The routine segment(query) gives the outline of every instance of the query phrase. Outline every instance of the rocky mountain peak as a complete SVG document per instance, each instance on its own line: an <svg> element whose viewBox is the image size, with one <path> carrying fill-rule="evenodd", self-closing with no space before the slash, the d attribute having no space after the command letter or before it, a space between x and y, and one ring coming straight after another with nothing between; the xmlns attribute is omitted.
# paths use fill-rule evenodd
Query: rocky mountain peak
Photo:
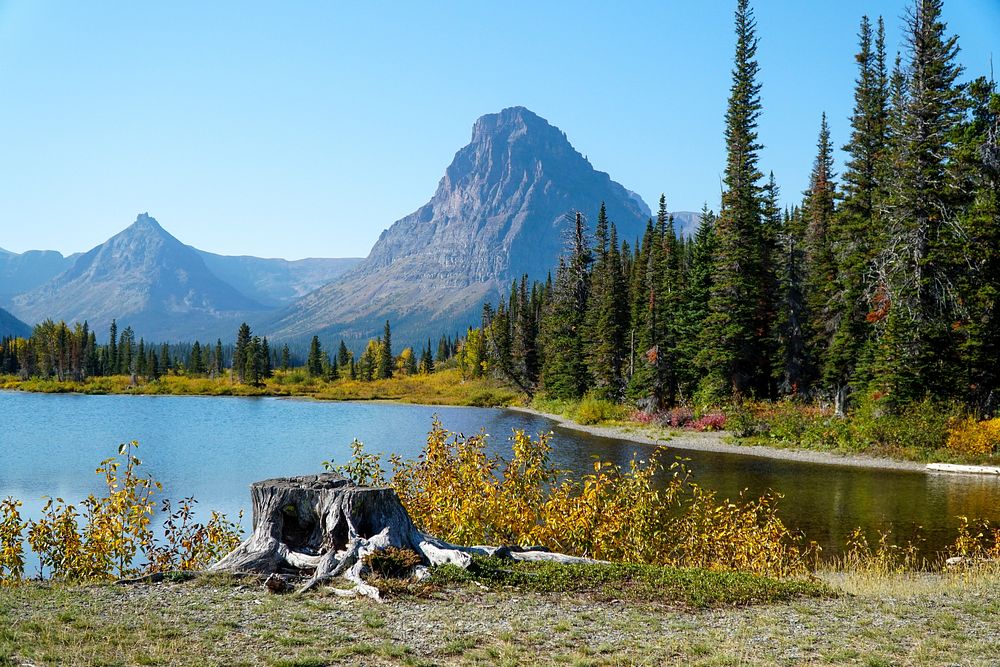
<svg viewBox="0 0 1000 667"><path fill-rule="evenodd" d="M592 229L602 202L606 204L609 217L617 226L620 238L631 239L642 234L650 210L639 197L611 179L607 173L598 171L575 149L562 131L525 107L511 107L475 120L470 143L458 150L429 202L384 231L366 260L342 280L315 291L277 317L271 331L286 337L302 336L320 331L335 341L335 336L362 340L389 318L398 329L401 341L447 330L460 330L477 318L484 300L493 301L523 274L542 279L554 268L563 249L567 223L578 210L585 214Z"/></svg>

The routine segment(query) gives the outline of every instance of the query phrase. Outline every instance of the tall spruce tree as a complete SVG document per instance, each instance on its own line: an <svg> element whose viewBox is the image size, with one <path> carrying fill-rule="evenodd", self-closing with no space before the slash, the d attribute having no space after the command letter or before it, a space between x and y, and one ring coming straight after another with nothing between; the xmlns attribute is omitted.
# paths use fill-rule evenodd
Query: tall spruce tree
<svg viewBox="0 0 1000 667"><path fill-rule="evenodd" d="M870 375L871 328L867 320L871 287L869 278L879 237L877 231L885 197L885 180L887 176L888 120L888 78L886 67L884 24L880 16L874 39L869 18L864 16L859 29L858 74L855 87L850 142L843 148L849 155L843 175L843 196L830 232L837 263L837 280L833 306L838 312L837 326L830 341L823 369L823 377L838 398L838 407L844 408L852 390L866 383Z"/></svg>
<svg viewBox="0 0 1000 667"><path fill-rule="evenodd" d="M959 319L954 276L963 261L962 241L957 224L953 184L948 170L954 149L953 137L962 115L962 87L956 82L963 68L956 61L958 51L957 38L946 34L947 28L941 17L942 0L915 0L907 18L906 37L908 57L904 88L897 79L894 97L894 161L888 195L887 227L878 263L884 320L881 324L876 366L878 387L896 405L925 395L952 396L961 379L956 376L959 338L951 324Z"/></svg>
<svg viewBox="0 0 1000 667"><path fill-rule="evenodd" d="M747 394L765 392L769 381L764 375L762 347L766 332L758 329L761 304L767 300L763 292L761 246L761 174L758 167L758 144L757 123L761 112L759 70L756 54L758 43L754 16L747 0L738 0L735 17L736 45L732 83L726 116L725 134L727 154L721 210L716 224L717 248L709 314L702 338L703 350L698 359L706 374L705 390L708 395Z"/></svg>
<svg viewBox="0 0 1000 667"><path fill-rule="evenodd" d="M822 371L831 340L838 326L837 318L842 314L835 304L835 295L839 292L837 283L838 275L831 230L835 213L836 186L834 181L832 145L825 113L823 112L817 145L817 151L802 209L805 220L804 248L805 252L805 295L809 324L807 332L811 358L817 367L809 372L810 383L816 382L825 375ZM823 377L829 385L834 378Z"/></svg>
<svg viewBox="0 0 1000 667"><path fill-rule="evenodd" d="M251 330L247 322L242 322L238 330L233 357L232 367L236 374L238 382L244 383L247 363L248 348L251 342Z"/></svg>
<svg viewBox="0 0 1000 667"><path fill-rule="evenodd" d="M393 376L394 360L392 349L390 324L387 319L384 326L384 333L381 339L381 345L378 353L376 373L378 379L388 379Z"/></svg>
<svg viewBox="0 0 1000 667"><path fill-rule="evenodd" d="M544 364L542 372L542 382L547 393L555 398L575 398L581 396L589 385L584 348L584 328L592 255L587 239L582 213L577 213L574 219L569 256L561 259L548 307L542 322L544 343Z"/></svg>
<svg viewBox="0 0 1000 667"><path fill-rule="evenodd" d="M593 268L586 317L586 358L589 372L596 391L606 398L620 399L623 382L622 369L627 297L617 245L617 235L613 224L609 225L605 204L602 202L599 212L595 236L595 248L596 260Z"/></svg>

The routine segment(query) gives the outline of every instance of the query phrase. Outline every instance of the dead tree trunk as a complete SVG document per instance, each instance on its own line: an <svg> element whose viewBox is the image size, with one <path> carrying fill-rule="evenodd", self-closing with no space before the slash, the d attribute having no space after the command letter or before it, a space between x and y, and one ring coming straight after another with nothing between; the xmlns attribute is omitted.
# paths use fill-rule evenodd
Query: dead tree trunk
<svg viewBox="0 0 1000 667"><path fill-rule="evenodd" d="M356 585L348 594L359 594L379 599L379 590L363 581L364 556L388 548L409 549L419 554L425 562L417 576L426 575L426 566L450 564L465 568L471 564L471 554L507 557L519 560L548 560L566 563L595 563L599 561L519 547L455 546L423 533L413 523L393 489L363 487L337 473L265 480L252 484L253 533L245 542L209 569L216 571L268 574L286 574L310 576L302 591L341 575Z"/></svg>

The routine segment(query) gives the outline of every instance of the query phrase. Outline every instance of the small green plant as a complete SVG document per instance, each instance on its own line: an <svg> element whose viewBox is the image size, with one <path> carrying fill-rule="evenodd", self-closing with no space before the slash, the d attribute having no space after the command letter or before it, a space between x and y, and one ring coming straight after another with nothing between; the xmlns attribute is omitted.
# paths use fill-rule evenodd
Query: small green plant
<svg viewBox="0 0 1000 667"><path fill-rule="evenodd" d="M377 454L369 454L364 451L364 444L355 438L351 443L352 455L351 460L344 464L337 464L331 461L323 461L322 464L325 470L338 473L348 478L358 485L376 487L385 485L384 473L381 466L381 457Z"/></svg>
<svg viewBox="0 0 1000 667"><path fill-rule="evenodd" d="M415 567L423 562L422 557L413 550L391 547L386 549L376 551L367 555L362 559L364 564L376 575L387 578L401 578L409 576Z"/></svg>

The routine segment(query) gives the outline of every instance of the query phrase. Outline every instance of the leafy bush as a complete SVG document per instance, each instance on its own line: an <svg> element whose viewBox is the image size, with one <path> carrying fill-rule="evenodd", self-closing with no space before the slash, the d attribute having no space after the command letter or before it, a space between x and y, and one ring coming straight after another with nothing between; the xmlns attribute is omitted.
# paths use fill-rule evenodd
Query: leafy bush
<svg viewBox="0 0 1000 667"><path fill-rule="evenodd" d="M0 581L19 580L23 575L23 530L27 528L27 542L38 557L42 572L47 569L52 578L79 580L97 580L132 576L143 571L161 571L167 569L195 570L203 568L237 545L241 537L240 526L223 515L212 511L208 524L193 522L193 497L181 502L177 511L172 513L169 501L164 502L166 544L158 545L150 526L155 504L152 497L163 489L157 481L137 474L141 461L135 454L138 442L120 444L117 457L105 459L96 472L104 477L107 494L99 496L92 494L80 503L84 511L60 498L48 498L39 519L21 522L17 509L21 503L10 498L0 503ZM140 554L146 558L141 566L135 563Z"/></svg>
<svg viewBox="0 0 1000 667"><path fill-rule="evenodd" d="M424 450L416 460L390 459L393 469L390 481L415 523L429 533L454 543L540 545L555 551L622 562L739 570L777 576L805 571L809 550L801 546L801 537L788 530L777 516L774 496L723 502L693 482L687 471L678 464L664 465L658 453L650 461L633 460L628 467L597 461L591 474L576 476L552 467L548 435L532 438L518 430L512 435L513 458L486 455L486 436L482 433L467 437L447 433L435 419ZM354 453L369 464L373 459L359 450Z"/></svg>
<svg viewBox="0 0 1000 667"><path fill-rule="evenodd" d="M21 518L19 509L23 503L11 497L0 501L0 585L8 584L19 581L23 576L25 562L22 536L26 524Z"/></svg>
<svg viewBox="0 0 1000 667"><path fill-rule="evenodd" d="M581 424L586 425L596 424L608 421L621 420L626 415L626 410L621 404L589 395L582 399L576 408L573 416L574 420Z"/></svg>
<svg viewBox="0 0 1000 667"><path fill-rule="evenodd" d="M690 423L690 428L697 431L715 431L724 430L726 426L726 415L720 412L711 412L703 415Z"/></svg>
<svg viewBox="0 0 1000 667"><path fill-rule="evenodd" d="M965 455L977 456L994 454L1000 446L1000 417L984 421L978 421L973 416L964 420L959 421L950 429L947 438L947 449Z"/></svg>

